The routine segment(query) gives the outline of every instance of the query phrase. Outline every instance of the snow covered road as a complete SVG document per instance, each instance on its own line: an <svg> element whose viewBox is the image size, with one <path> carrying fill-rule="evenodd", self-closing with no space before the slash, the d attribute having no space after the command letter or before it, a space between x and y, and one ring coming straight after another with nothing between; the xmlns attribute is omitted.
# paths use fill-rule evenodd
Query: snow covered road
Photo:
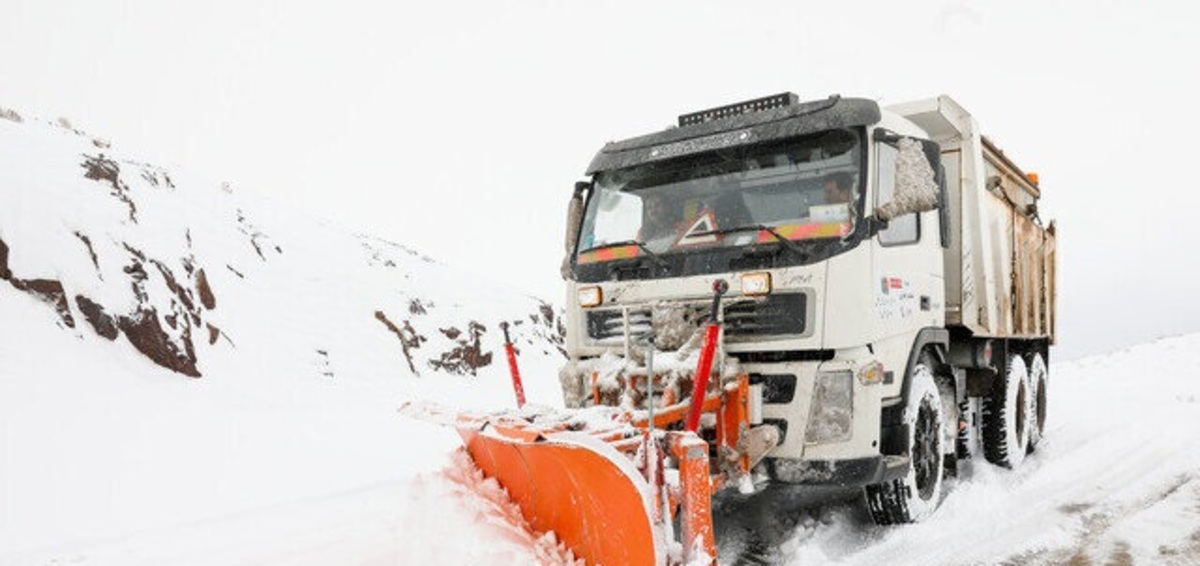
<svg viewBox="0 0 1200 566"><path fill-rule="evenodd" d="M1200 334L1166 339L1104 356L1052 365L1047 438L1017 472L999 469L978 460L970 462L936 515L926 523L899 527L874 527L858 505L835 505L804 512L776 557L789 564L916 564L1200 564Z"/></svg>
<svg viewBox="0 0 1200 566"><path fill-rule="evenodd" d="M510 564L559 563L563 558L551 540L539 539L522 529L517 514L466 468L453 431L396 416L389 403L370 402L351 394L333 396L345 410L314 417L301 393L292 392L291 429L308 432L292 446L256 460L252 453L269 445L260 443L237 453L254 473L239 480L236 470L131 465L119 455L160 446L143 444L154 435L112 437L114 418L93 426L97 443L102 435L112 439L89 454L96 465L49 477L77 499L69 501L37 488L32 467L14 464L13 443L6 441L5 496L2 529L0 564L414 564ZM871 526L858 504L831 504L800 511L772 560L787 564L873 564L882 563L975 564L1200 564L1200 357L1200 335L1166 339L1106 356L1053 365L1049 434L1035 454L1016 472L998 469L977 460L968 464L937 515L924 524L888 528ZM180 474L195 490L164 501L147 473ZM370 431L383 455L372 449L333 448ZM38 498L54 504L54 515L25 517ZM258 485L276 485L270 496L240 492ZM125 501L109 500L117 494L134 494L140 484L149 491ZM216 475L225 488L216 491L206 479ZM161 426L175 427L165 412L157 417ZM103 484L117 490L83 496ZM177 402L150 394L154 404ZM124 477L108 467L121 462ZM23 492L17 480L35 482ZM186 446L167 458L184 457ZM237 410L222 415L222 419L237 418ZM60 442L51 435L42 448Z"/></svg>

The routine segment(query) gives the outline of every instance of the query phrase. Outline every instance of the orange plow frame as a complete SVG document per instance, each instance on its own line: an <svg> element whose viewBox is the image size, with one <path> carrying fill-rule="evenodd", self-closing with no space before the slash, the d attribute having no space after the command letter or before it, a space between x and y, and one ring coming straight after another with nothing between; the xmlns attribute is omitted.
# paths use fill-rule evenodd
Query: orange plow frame
<svg viewBox="0 0 1200 566"><path fill-rule="evenodd" d="M703 400L701 412L715 416L715 442L711 446L697 434L679 430L689 411L688 400L655 410L652 423L646 411L614 412L612 426L566 420L539 422L515 416L460 416L455 424L472 458L486 476L495 478L509 493L533 528L540 532L553 531L565 545L589 564L676 564L715 563L716 552L711 509L711 493L750 471L750 457L745 451L745 434L749 429L749 379L744 374ZM678 516L681 533L677 541L672 530ZM665 474L667 467L678 473Z"/></svg>

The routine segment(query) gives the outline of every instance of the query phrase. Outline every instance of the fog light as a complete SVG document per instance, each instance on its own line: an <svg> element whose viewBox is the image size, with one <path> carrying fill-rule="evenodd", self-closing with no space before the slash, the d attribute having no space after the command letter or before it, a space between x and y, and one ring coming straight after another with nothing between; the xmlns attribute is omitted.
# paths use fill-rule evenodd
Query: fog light
<svg viewBox="0 0 1200 566"><path fill-rule="evenodd" d="M586 287L578 288L577 294L579 305L582 307L594 307L602 303L603 294L600 287L596 286L590 286Z"/></svg>
<svg viewBox="0 0 1200 566"><path fill-rule="evenodd" d="M822 444L848 441L851 437L853 384L853 375L851 371L819 372L815 380L813 396L804 441L809 444Z"/></svg>
<svg viewBox="0 0 1200 566"><path fill-rule="evenodd" d="M763 272L745 274L741 278L741 291L743 295L752 296L770 294L772 287L770 273Z"/></svg>

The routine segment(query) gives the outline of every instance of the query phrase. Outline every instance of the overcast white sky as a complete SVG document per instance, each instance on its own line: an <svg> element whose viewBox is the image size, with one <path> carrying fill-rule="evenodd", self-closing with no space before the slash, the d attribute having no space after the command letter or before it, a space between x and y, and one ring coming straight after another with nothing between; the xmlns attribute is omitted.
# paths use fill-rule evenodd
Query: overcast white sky
<svg viewBox="0 0 1200 566"><path fill-rule="evenodd" d="M895 2L572 1L310 2L209 0L204 2L0 0L0 106L51 119L60 116L156 163L210 175L349 227L412 246L442 261L505 281L517 288L561 303L560 259L565 207L571 187L602 143L663 128L680 113L788 90L813 99L837 93L893 103L947 92L975 114L988 135L1027 170L1040 172L1044 193L1043 216L1060 220L1060 356L1075 357L1160 335L1200 330L1196 229L1200 189L1191 170L1196 158L1200 9L1192 2L1038 1L975 2L930 0Z"/></svg>

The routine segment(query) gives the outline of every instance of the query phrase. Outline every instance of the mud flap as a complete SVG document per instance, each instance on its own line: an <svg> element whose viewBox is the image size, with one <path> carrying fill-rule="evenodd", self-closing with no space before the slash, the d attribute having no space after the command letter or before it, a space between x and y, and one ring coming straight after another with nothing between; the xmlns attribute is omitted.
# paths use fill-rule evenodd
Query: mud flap
<svg viewBox="0 0 1200 566"><path fill-rule="evenodd" d="M533 528L540 532L554 531L563 543L589 564L664 564L666 559L655 539L651 490L647 483L628 458L609 445L587 434L564 432L543 434L489 425L482 428L457 427L471 456L486 476L494 478L507 490Z"/></svg>

